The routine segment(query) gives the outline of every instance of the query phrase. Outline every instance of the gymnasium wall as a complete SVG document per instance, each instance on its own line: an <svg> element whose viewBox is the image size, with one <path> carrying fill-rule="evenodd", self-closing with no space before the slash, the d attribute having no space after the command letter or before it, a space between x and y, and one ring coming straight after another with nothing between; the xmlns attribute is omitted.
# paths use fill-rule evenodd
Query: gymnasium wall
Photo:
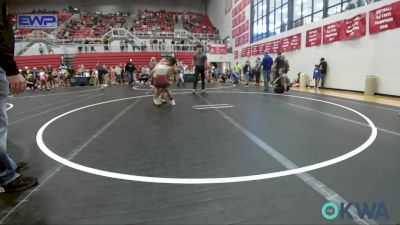
<svg viewBox="0 0 400 225"><path fill-rule="evenodd" d="M180 12L187 11L205 13L204 0L193 0L189 1L185 0L158 0L154 1L144 0L97 0L93 1L87 0L70 0L66 1L58 0L14 0L10 2L10 11L14 13L30 12L34 9L44 8L54 10L60 10L64 8L68 8L70 6L77 7L86 12L98 12L96 11L105 12L135 12L139 9L147 9L151 10L158 9L162 9L168 11L176 11Z"/></svg>
<svg viewBox="0 0 400 225"><path fill-rule="evenodd" d="M400 57L400 28L386 31L370 35L367 27L367 32L366 36L354 40L346 41L341 41L316 47L305 48L306 31L321 26L344 19L348 19L360 13L367 13L371 10L397 1L395 0L386 0L329 17L323 20L296 28L279 35L272 37L253 43L249 43L234 49L239 51L239 59L233 61L243 63L248 59L254 64L256 56L241 58L240 53L243 48L253 45L283 38L294 34L301 33L302 38L301 49L293 52L285 52L284 54L289 61L291 70L288 75L291 79L295 79L297 72L303 72L309 74L313 71L314 65L318 63L321 57L325 57L328 63L329 67L328 75L326 81L326 87L333 88L360 91L364 91L365 75L378 75L378 93L392 95L400 96L400 70L398 64ZM226 35L232 36L232 10L225 15L225 6L219 1L208 0L207 5L207 12L210 17L217 28L221 31L222 37ZM250 19L250 15L251 5L245 9L246 19ZM233 9L235 5L233 2ZM234 38L232 42L234 45Z"/></svg>

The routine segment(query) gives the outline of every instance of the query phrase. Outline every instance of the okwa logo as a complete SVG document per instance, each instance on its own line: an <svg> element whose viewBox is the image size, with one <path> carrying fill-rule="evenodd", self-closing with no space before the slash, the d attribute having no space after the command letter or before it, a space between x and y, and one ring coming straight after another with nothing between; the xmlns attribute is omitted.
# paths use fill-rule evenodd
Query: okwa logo
<svg viewBox="0 0 400 225"><path fill-rule="evenodd" d="M327 202L329 203L324 204L321 211L324 218L328 220L333 220L339 217L341 219L351 219L349 220L356 219L353 217L357 216L361 219L389 219L389 213L384 203L374 203L370 204L366 203L341 203L338 205L332 202Z"/></svg>

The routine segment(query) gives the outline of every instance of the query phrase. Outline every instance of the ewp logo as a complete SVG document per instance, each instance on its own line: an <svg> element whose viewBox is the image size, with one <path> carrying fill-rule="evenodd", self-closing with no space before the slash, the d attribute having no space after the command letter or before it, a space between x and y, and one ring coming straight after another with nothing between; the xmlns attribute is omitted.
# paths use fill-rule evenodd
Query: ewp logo
<svg viewBox="0 0 400 225"><path fill-rule="evenodd" d="M389 220L389 214L387 209L384 203L373 203L370 205L367 203L340 203L340 206L332 202L327 202L329 203L324 204L321 211L324 218L328 220L332 220L340 216L340 219L349 219L351 220L356 219L352 216L356 213L360 219L384 219ZM356 210L351 210L354 208Z"/></svg>
<svg viewBox="0 0 400 225"><path fill-rule="evenodd" d="M56 29L58 24L57 14L23 14L17 16L17 28L39 29Z"/></svg>

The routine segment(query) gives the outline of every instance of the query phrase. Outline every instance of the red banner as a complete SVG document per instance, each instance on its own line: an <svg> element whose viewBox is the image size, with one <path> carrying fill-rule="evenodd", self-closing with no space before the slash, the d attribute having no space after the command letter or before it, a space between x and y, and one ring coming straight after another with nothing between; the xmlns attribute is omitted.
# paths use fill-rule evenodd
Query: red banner
<svg viewBox="0 0 400 225"><path fill-rule="evenodd" d="M367 14L363 13L351 18L343 21L343 28L341 40L349 40L364 36L366 35L366 15Z"/></svg>
<svg viewBox="0 0 400 225"><path fill-rule="evenodd" d="M235 50L234 53L234 59L238 59L239 56L238 51L239 50Z"/></svg>
<svg viewBox="0 0 400 225"><path fill-rule="evenodd" d="M340 21L333 23L323 26L323 44L327 44L332 43L338 41L340 41L342 36L341 34L342 30L343 21Z"/></svg>
<svg viewBox="0 0 400 225"><path fill-rule="evenodd" d="M251 53L253 56L258 55L259 55L258 50L258 45L255 45L251 46Z"/></svg>
<svg viewBox="0 0 400 225"><path fill-rule="evenodd" d="M235 7L234 8L232 12L232 18L239 14L244 9L251 3L251 0L243 0Z"/></svg>
<svg viewBox="0 0 400 225"><path fill-rule="evenodd" d="M251 47L250 46L242 49L241 57L250 57L251 55Z"/></svg>
<svg viewBox="0 0 400 225"><path fill-rule="evenodd" d="M290 45L291 37L288 37L281 39L281 46L280 50L283 52L290 51Z"/></svg>
<svg viewBox="0 0 400 225"><path fill-rule="evenodd" d="M232 30L232 38L235 38L249 31L249 22L247 19L247 21L236 28Z"/></svg>
<svg viewBox="0 0 400 225"><path fill-rule="evenodd" d="M267 51L269 53L271 53L272 46L272 42L268 42L264 43L264 52Z"/></svg>
<svg viewBox="0 0 400 225"><path fill-rule="evenodd" d="M318 46L321 45L322 28L320 27L314 29L306 31L306 47Z"/></svg>
<svg viewBox="0 0 400 225"><path fill-rule="evenodd" d="M271 50L268 52L272 53L276 53L281 51L282 41L282 39L277 40L273 41L271 43Z"/></svg>
<svg viewBox="0 0 400 225"><path fill-rule="evenodd" d="M249 33L247 33L235 39L235 47L238 47L242 45L247 44L249 41Z"/></svg>
<svg viewBox="0 0 400 225"><path fill-rule="evenodd" d="M301 48L301 33L298 33L298 34L291 36L290 43L290 51L296 50Z"/></svg>
<svg viewBox="0 0 400 225"><path fill-rule="evenodd" d="M227 53L227 49L226 45L210 44L208 46L209 49L209 53L212 54L219 54L226 55Z"/></svg>
<svg viewBox="0 0 400 225"><path fill-rule="evenodd" d="M369 12L369 33L372 34L388 30L393 29L400 27L400 2L397 2L390 5L384 6Z"/></svg>
<svg viewBox="0 0 400 225"><path fill-rule="evenodd" d="M241 13L236 17L232 20L232 28L236 27L246 20L245 11L244 11Z"/></svg>

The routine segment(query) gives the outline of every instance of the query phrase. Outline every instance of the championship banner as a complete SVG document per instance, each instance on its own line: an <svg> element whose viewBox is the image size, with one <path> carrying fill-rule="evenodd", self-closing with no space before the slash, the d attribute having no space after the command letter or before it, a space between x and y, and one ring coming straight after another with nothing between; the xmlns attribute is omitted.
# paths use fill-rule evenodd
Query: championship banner
<svg viewBox="0 0 400 225"><path fill-rule="evenodd" d="M259 54L258 49L258 45L255 45L251 46L251 52L252 56L260 55Z"/></svg>
<svg viewBox="0 0 400 225"><path fill-rule="evenodd" d="M338 41L340 41L342 36L341 34L343 21L339 21L334 23L333 23L323 26L323 44L327 44L332 43Z"/></svg>
<svg viewBox="0 0 400 225"><path fill-rule="evenodd" d="M232 28L233 28L239 25L246 20L245 11L244 11L241 13L236 17L232 20Z"/></svg>
<svg viewBox="0 0 400 225"><path fill-rule="evenodd" d="M318 46L321 45L322 28L320 27L314 29L306 31L306 47Z"/></svg>
<svg viewBox="0 0 400 225"><path fill-rule="evenodd" d="M272 46L272 42L268 42L264 43L264 52L267 51L269 53L271 53Z"/></svg>
<svg viewBox="0 0 400 225"><path fill-rule="evenodd" d="M241 55L242 59L244 57L250 57L251 55L251 47L245 47L247 48L243 48L242 51Z"/></svg>
<svg viewBox="0 0 400 225"><path fill-rule="evenodd" d="M393 29L400 27L400 2L397 2L392 4L378 8L369 12L369 34L373 34L388 30Z"/></svg>
<svg viewBox="0 0 400 225"><path fill-rule="evenodd" d="M281 50L282 40L283 39L277 39L279 40L272 41L271 44L271 48L270 53L277 53Z"/></svg>
<svg viewBox="0 0 400 225"><path fill-rule="evenodd" d="M298 34L291 36L290 43L290 51L296 50L301 48L301 33L298 33Z"/></svg>
<svg viewBox="0 0 400 225"><path fill-rule="evenodd" d="M246 47L245 50L245 57L250 57L251 55L251 47L249 46L250 47Z"/></svg>
<svg viewBox="0 0 400 225"><path fill-rule="evenodd" d="M261 55L265 54L264 53L264 48L265 44L263 43L261 44L259 44L257 45L258 49L258 53Z"/></svg>
<svg viewBox="0 0 400 225"><path fill-rule="evenodd" d="M291 37L287 37L282 39L281 40L281 52L285 52L290 51L290 45Z"/></svg>
<svg viewBox="0 0 400 225"><path fill-rule="evenodd" d="M344 40L349 40L361 37L366 35L366 15L367 14L363 13L352 18L344 20L343 23L343 30L341 39Z"/></svg>
<svg viewBox="0 0 400 225"><path fill-rule="evenodd" d="M212 54L219 54L226 55L227 53L227 49L226 45L214 44L210 44L208 45L209 51L209 53Z"/></svg>

